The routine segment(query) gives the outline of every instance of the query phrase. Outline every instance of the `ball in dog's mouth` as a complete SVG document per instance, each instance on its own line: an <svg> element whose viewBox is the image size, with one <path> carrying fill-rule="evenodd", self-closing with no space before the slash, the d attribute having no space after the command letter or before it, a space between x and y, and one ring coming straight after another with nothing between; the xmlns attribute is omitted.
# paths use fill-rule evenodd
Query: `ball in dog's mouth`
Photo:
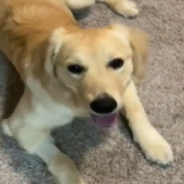
<svg viewBox="0 0 184 184"><path fill-rule="evenodd" d="M117 123L118 113L113 113L115 114L103 115L103 116L101 115L91 114L92 120L93 118L94 123L101 127L108 128L112 127L113 126Z"/></svg>

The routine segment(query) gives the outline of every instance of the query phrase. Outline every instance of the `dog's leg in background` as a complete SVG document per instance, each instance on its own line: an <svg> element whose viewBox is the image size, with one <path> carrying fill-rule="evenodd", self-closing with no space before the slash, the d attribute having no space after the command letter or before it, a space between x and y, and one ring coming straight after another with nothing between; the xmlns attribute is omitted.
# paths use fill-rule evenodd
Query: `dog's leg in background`
<svg viewBox="0 0 184 184"><path fill-rule="evenodd" d="M163 138L151 124L149 121L145 111L143 107L137 94L137 91L135 86L133 82L131 82L129 86L127 88L123 95L123 99L122 99L124 104L125 114L127 118L129 121L129 125L133 133L134 139L140 146L148 159L156 162L160 164L166 164L170 163L173 159L173 154L169 144Z"/></svg>
<svg viewBox="0 0 184 184"><path fill-rule="evenodd" d="M95 0L101 2L102 2L106 4L114 11L124 16L125 17L133 17L138 15L139 11L135 3L131 1L127 0Z"/></svg>
<svg viewBox="0 0 184 184"><path fill-rule="evenodd" d="M137 15L138 15L139 11L135 3L131 1L127 0L55 0L56 2L60 1L65 3L69 9L74 10L78 10L90 7L91 6L96 2L94 1L102 2L108 5L111 9L120 14L124 16L125 17L133 17ZM49 0L51 1L53 0Z"/></svg>
<svg viewBox="0 0 184 184"><path fill-rule="evenodd" d="M95 3L95 0L64 0L66 4L68 7L69 8L72 10L77 10L87 8L91 6Z"/></svg>
<svg viewBox="0 0 184 184"><path fill-rule="evenodd" d="M37 112L40 108L38 105L37 109L35 105L34 107L30 104L34 104L34 102L32 103L25 92L22 98L15 110L12 116L8 119L4 121L4 129L5 133L14 137L18 142L28 153L36 155L40 157L47 165L49 170L53 174L60 184L84 184L80 175L75 165L71 159L64 154L54 145L53 140L50 134L50 128L44 126L46 122L47 118L43 119L44 117ZM72 118L66 118L63 123L64 124L68 123Z"/></svg>

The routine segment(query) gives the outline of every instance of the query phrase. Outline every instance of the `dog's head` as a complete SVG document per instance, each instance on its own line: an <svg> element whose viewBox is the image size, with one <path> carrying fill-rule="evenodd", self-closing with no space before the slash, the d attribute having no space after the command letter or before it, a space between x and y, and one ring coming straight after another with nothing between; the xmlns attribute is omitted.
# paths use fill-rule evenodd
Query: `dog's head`
<svg viewBox="0 0 184 184"><path fill-rule="evenodd" d="M56 30L52 35L49 60L46 63L46 68L47 72L58 80L61 84L65 86L68 91L80 99L81 107L91 114L95 120L100 122L105 125L109 125L115 117L118 110L123 106L121 97L123 92L127 86L128 82L132 79L136 81L142 81L146 72L148 49L148 35L137 30L116 24L100 29L94 29L78 30L74 32L67 32L66 30L60 29Z"/></svg>

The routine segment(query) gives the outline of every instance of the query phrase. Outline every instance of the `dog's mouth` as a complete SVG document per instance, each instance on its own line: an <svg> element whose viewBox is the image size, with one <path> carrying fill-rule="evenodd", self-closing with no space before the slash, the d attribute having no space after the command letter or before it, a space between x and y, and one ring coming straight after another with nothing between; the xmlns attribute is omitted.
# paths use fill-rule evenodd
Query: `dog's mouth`
<svg viewBox="0 0 184 184"><path fill-rule="evenodd" d="M103 116L101 115L91 114L92 120L93 118L94 123L101 127L105 127L108 128L113 126L117 123L118 113L113 113L115 114L103 115Z"/></svg>

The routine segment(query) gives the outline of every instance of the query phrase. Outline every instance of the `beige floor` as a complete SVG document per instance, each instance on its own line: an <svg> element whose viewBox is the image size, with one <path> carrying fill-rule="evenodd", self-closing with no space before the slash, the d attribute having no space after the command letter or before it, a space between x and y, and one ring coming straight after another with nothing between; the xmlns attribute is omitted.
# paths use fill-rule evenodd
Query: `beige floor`
<svg viewBox="0 0 184 184"><path fill-rule="evenodd" d="M80 21L85 26L101 26L113 20L117 20L140 28L151 34L151 43L150 70L147 81L140 89L140 95L149 116L153 123L171 144L173 148L175 156L175 161L169 168L163 168L147 162L139 149L132 141L129 132L125 126L122 127L122 137L109 138L114 145L109 145L107 138L103 135L101 131L98 131L83 120L78 120L70 126L55 131L54 136L59 147L62 150L74 159L86 180L91 184L184 184L184 4L183 0L136 0L141 9L141 13L138 18L131 20L126 20L119 16L112 13L106 6L99 4L95 5L92 9L91 13ZM14 140L4 136L0 136L3 142L0 146L0 184L54 184L46 170L45 166L39 159L29 155L24 151L19 148ZM0 58L0 93L2 110L6 109L6 117L11 113L21 94L22 90L22 85L16 73L2 56Z"/></svg>

